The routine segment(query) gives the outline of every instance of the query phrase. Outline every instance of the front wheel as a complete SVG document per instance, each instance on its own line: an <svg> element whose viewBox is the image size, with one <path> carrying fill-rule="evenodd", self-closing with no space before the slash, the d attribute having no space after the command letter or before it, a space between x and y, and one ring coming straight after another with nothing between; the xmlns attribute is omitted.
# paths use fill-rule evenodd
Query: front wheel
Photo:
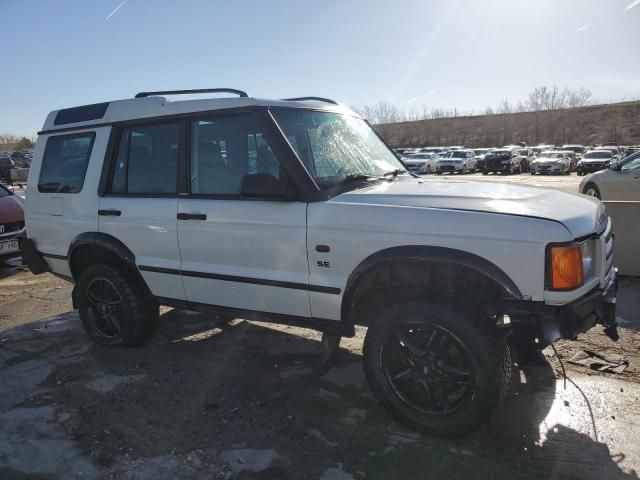
<svg viewBox="0 0 640 480"><path fill-rule="evenodd" d="M584 194L598 199L600 200L602 199L601 194L598 188L595 184L591 183L589 183L585 186L584 190Z"/></svg>
<svg viewBox="0 0 640 480"><path fill-rule="evenodd" d="M364 368L369 383L376 397L395 418L414 429L443 436L455 436L472 431L486 421L506 393L511 375L511 358L504 339L500 333L484 319L443 306L424 302L409 302L392 306L382 312L368 329L364 344Z"/></svg>
<svg viewBox="0 0 640 480"><path fill-rule="evenodd" d="M111 265L103 264L92 264L81 273L78 283L78 305L82 324L90 338L97 343L110 346L136 346L141 344L153 335L157 326L159 314L159 308L156 302L145 293L139 284L123 271Z"/></svg>

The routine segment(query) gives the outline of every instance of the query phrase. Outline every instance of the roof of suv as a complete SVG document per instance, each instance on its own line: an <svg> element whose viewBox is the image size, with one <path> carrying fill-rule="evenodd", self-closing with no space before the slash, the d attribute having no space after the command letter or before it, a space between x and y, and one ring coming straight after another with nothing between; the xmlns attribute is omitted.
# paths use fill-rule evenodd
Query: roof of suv
<svg viewBox="0 0 640 480"><path fill-rule="evenodd" d="M118 122L192 113L229 109L255 107L268 107L309 108L345 113L357 116L352 110L334 101L317 97L303 97L292 99L272 100L252 98L244 95L237 98L222 98L196 99L173 101L160 94L175 95L183 92L198 93L205 93L198 91L176 91L174 92L152 92L139 98L119 100L51 111L46 119L41 134L69 130L76 130L83 127L107 126Z"/></svg>

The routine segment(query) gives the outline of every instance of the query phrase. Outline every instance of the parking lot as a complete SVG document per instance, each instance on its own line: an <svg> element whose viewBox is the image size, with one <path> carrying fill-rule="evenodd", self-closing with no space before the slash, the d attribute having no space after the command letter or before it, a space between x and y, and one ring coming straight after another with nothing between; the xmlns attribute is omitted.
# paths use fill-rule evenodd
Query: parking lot
<svg viewBox="0 0 640 480"><path fill-rule="evenodd" d="M577 193L579 185L584 177L577 176L574 172L570 175L533 175L526 173L513 175L491 174L486 176L480 173L466 174L462 175L458 174L444 176L450 178L462 178L468 180L479 181L502 182L519 185L534 186L546 188L551 188L571 193ZM428 175L424 178L438 178L434 175Z"/></svg>
<svg viewBox="0 0 640 480"><path fill-rule="evenodd" d="M361 365L363 329L353 338L343 339L332 369L323 373L318 368L320 334L309 330L236 319L228 322L214 316L163 308L159 333L143 348L113 349L94 345L84 333L70 300L71 285L48 274L34 277L17 262L0 270L0 479L105 478L206 479L210 478L273 479L511 478L598 479L636 478L640 468L640 334L640 280L622 279L619 296L620 342L612 343L597 327L576 342L559 342L557 346L568 376L565 387L561 366L551 349L545 350L546 365L515 370L509 396L487 425L465 438L447 440L411 432L392 420L368 391ZM581 176L486 176L475 174L463 177L472 181L519 183L576 192ZM605 354L599 370L567 361L584 351Z"/></svg>

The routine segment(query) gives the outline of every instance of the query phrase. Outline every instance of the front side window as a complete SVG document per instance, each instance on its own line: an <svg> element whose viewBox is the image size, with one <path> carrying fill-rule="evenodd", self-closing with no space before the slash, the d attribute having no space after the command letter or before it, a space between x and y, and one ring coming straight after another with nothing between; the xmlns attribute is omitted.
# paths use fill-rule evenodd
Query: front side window
<svg viewBox="0 0 640 480"><path fill-rule="evenodd" d="M240 196L244 177L253 174L270 174L280 182L286 181L283 171L268 142L264 137L251 114L242 114L225 117L214 117L191 122L190 175L191 193L195 195L221 195Z"/></svg>
<svg viewBox="0 0 640 480"><path fill-rule="evenodd" d="M639 170L640 168L640 155L636 155L634 158L630 158L629 160L624 163L621 169L622 171L635 170Z"/></svg>
<svg viewBox="0 0 640 480"><path fill-rule="evenodd" d="M368 124L360 118L336 113L297 109L273 109L273 115L288 139L292 136L296 141L290 143L312 176L320 186L329 186L350 178L382 176L386 173L398 170L405 171L402 164L394 154L380 139Z"/></svg>
<svg viewBox="0 0 640 480"><path fill-rule="evenodd" d="M48 138L43 158L38 185L39 193L77 193L82 190L86 172L95 137L95 132L52 136Z"/></svg>
<svg viewBox="0 0 640 480"><path fill-rule="evenodd" d="M111 185L111 193L149 195L176 194L177 190L177 177L179 156L180 130L180 123L165 123L131 128L125 128L121 131Z"/></svg>

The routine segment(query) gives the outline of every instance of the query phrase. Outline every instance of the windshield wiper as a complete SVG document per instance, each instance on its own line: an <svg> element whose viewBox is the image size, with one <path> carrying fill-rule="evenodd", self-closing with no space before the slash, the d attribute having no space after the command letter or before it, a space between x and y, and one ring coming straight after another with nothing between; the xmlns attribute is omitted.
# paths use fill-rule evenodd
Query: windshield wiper
<svg viewBox="0 0 640 480"><path fill-rule="evenodd" d="M384 173L383 175L384 177L391 176L394 178L398 176L398 175L406 172L406 170L398 169L394 169L396 170L389 171Z"/></svg>
<svg viewBox="0 0 640 480"><path fill-rule="evenodd" d="M354 182L374 179L381 178L378 176L367 174L349 174L338 179L321 182L321 185L328 186L337 185L337 184Z"/></svg>

